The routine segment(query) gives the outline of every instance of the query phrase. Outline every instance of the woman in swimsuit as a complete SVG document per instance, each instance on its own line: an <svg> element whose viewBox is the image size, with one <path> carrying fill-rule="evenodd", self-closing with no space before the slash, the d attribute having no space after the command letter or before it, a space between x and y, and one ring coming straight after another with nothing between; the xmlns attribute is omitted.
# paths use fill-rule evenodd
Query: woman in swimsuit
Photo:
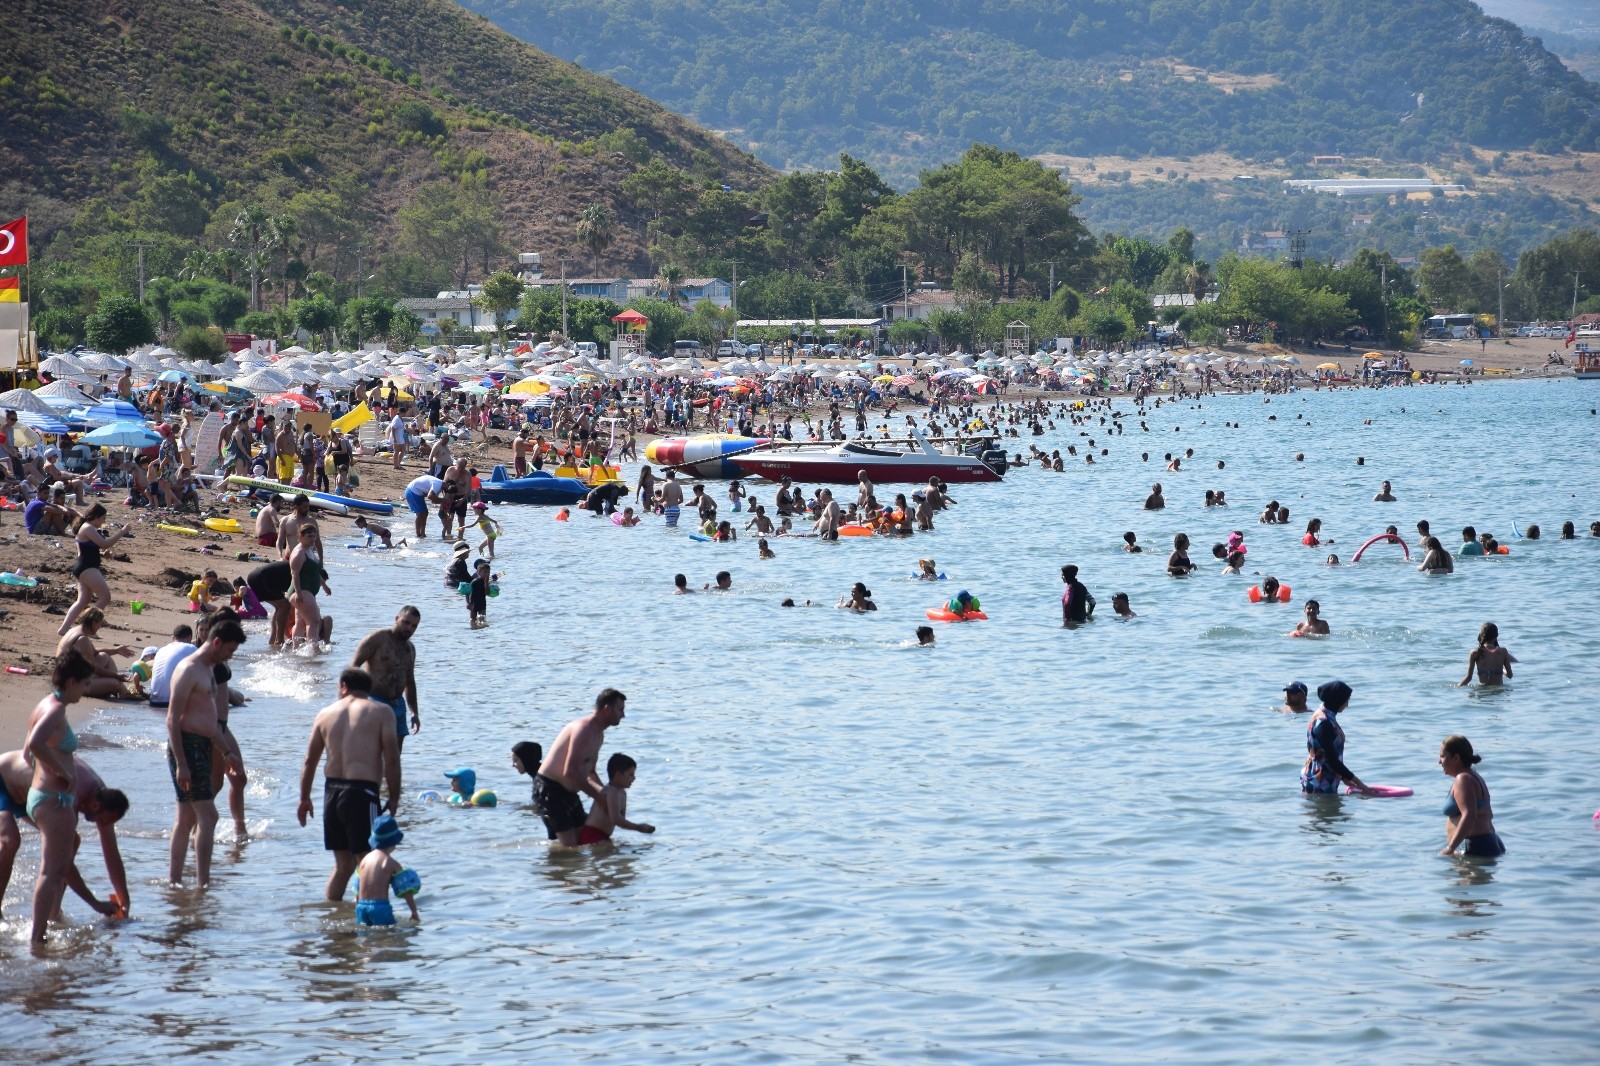
<svg viewBox="0 0 1600 1066"><path fill-rule="evenodd" d="M1469 740L1463 736L1453 734L1443 742L1438 760L1443 772L1453 780L1449 799L1444 809L1447 820L1447 843L1440 855L1452 855L1464 844L1467 856L1494 857L1505 853L1506 848L1494 829L1490 792L1483 778L1472 766L1481 761L1481 756L1475 754Z"/></svg>
<svg viewBox="0 0 1600 1066"><path fill-rule="evenodd" d="M1185 576L1196 568L1187 554L1187 549L1190 545L1190 541L1186 534L1180 533L1174 537L1174 551L1170 554L1167 564L1167 573L1172 576Z"/></svg>
<svg viewBox="0 0 1600 1066"><path fill-rule="evenodd" d="M104 614L99 608L91 607L84 611L77 625L59 640L56 654L59 659L75 652L91 665L94 675L86 686L84 694L91 697L129 698L130 694L122 683L121 674L112 656L133 657L135 653L133 648L126 646L104 650L98 649L94 641L104 623Z"/></svg>
<svg viewBox="0 0 1600 1066"><path fill-rule="evenodd" d="M1453 557L1443 549L1441 542L1436 537L1428 536L1424 542L1426 553L1422 561L1418 567L1418 571L1430 574L1453 573Z"/></svg>
<svg viewBox="0 0 1600 1066"><path fill-rule="evenodd" d="M1498 644L1498 629L1495 623L1484 623L1478 635L1478 646L1470 653L1466 674L1457 686L1465 686L1470 682L1475 668L1482 685L1499 685L1513 676L1511 664L1517 661L1509 652Z"/></svg>
<svg viewBox="0 0 1600 1066"><path fill-rule="evenodd" d="M295 607L294 646L299 647L309 639L314 652L319 650L319 640L322 628L320 612L316 602L317 593L327 587L327 573L315 551L316 530L308 525L302 525L298 532L299 543L291 554L289 560L291 575L291 601Z"/></svg>
<svg viewBox="0 0 1600 1066"><path fill-rule="evenodd" d="M76 529L78 560L72 571L79 584L77 598L58 629L58 635L65 635L73 626L84 609L92 603L103 610L110 605L110 592L101 568L101 553L123 539L133 539L129 527L123 526L108 536L101 532L108 514L104 505L97 502L86 511Z"/></svg>
<svg viewBox="0 0 1600 1066"><path fill-rule="evenodd" d="M38 703L30 715L24 751L34 770L27 798L26 813L40 831L42 851L34 897L32 939L36 943L44 942L48 920L59 911L77 843L75 794L76 774L74 755L79 742L67 719L67 707L82 698L94 668L79 655L69 654L57 660L52 676L53 692Z"/></svg>

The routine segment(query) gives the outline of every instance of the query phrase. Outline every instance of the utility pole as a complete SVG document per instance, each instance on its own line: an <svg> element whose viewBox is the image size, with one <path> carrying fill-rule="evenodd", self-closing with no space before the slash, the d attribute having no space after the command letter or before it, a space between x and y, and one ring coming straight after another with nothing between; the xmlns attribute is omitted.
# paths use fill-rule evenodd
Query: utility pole
<svg viewBox="0 0 1600 1066"><path fill-rule="evenodd" d="M1388 317L1387 312L1387 298L1386 263L1380 263L1380 303L1382 308L1383 340L1387 340Z"/></svg>
<svg viewBox="0 0 1600 1066"><path fill-rule="evenodd" d="M154 247L152 244L140 242L130 242L129 246L135 248L137 253L138 299L141 305L145 302L145 261L144 254L146 249Z"/></svg>
<svg viewBox="0 0 1600 1066"><path fill-rule="evenodd" d="M1505 285L1503 268L1499 273L1499 283L1497 287L1498 306L1497 317L1497 335L1504 338L1504 289Z"/></svg>
<svg viewBox="0 0 1600 1066"><path fill-rule="evenodd" d="M561 278L562 313L562 343L565 344L568 336L568 324L567 291L565 272L566 257L558 257L558 262L560 266Z"/></svg>
<svg viewBox="0 0 1600 1066"><path fill-rule="evenodd" d="M1569 323L1576 318L1576 307L1578 299L1579 284L1580 272L1575 272L1574 277L1574 285L1571 312L1569 316Z"/></svg>
<svg viewBox="0 0 1600 1066"><path fill-rule="evenodd" d="M909 319L909 295L907 266L903 261L902 266L902 296L903 300L902 315L902 319Z"/></svg>
<svg viewBox="0 0 1600 1066"><path fill-rule="evenodd" d="M1055 272L1056 262L1052 260L1049 264L1049 285L1047 293L1047 300L1053 297L1055 285Z"/></svg>
<svg viewBox="0 0 1600 1066"><path fill-rule="evenodd" d="M734 314L734 321L732 338L736 343L738 340L738 307L737 303L738 291L738 283L737 268L739 261L735 259L730 260L732 267L732 310Z"/></svg>

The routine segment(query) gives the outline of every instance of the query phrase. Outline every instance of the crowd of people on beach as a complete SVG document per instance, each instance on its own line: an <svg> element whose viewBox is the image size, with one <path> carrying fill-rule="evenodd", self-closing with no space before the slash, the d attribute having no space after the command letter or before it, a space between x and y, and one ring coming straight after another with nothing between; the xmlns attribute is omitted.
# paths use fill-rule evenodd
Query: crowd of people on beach
<svg viewBox="0 0 1600 1066"><path fill-rule="evenodd" d="M225 786L236 838L247 836L245 755L228 727L229 712L246 698L231 682L230 661L246 641L244 622L266 617L268 647L320 654L332 638L333 621L318 601L331 595L323 528L309 494L260 493L252 532L258 564L217 591L218 571L209 568L188 591L195 622L175 627L170 643L140 651L99 643L110 599L103 569L105 552L135 539L129 524L108 528L108 509L98 501L70 514L53 514L41 483L37 492L51 524L71 520L78 596L61 620L50 691L30 713L24 747L0 756L0 895L20 847L19 819L38 828L42 849L33 907L33 940L42 942L68 887L101 915L126 915L132 903L114 826L129 808L129 797L106 784L79 755L68 709L86 698L142 698L165 714L166 756L175 796L167 881L184 885L192 849L194 886L209 886L219 813L215 801ZM312 791L321 767L323 847L334 856L324 895L341 901L357 877L355 921L369 926L395 923L390 895L404 900L416 920L421 879L391 854L401 842L401 761L405 740L421 731L414 639L423 611L407 604L387 627L363 637L338 680L338 698L315 715L299 779L298 821L305 826L317 811ZM836 540L847 527L886 537L915 537L956 502L938 477L911 493L883 494L862 469L854 501L841 505L831 488L774 483L771 513L740 479L725 487L726 511L750 517L737 529L702 482L685 488L672 468L659 477L646 465L618 525L636 525L644 514L673 530L687 508L700 537L726 543L753 532L761 559L774 557L768 538ZM532 799L552 843L577 847L603 843L619 829L651 834L654 826L628 819L627 797L639 767L627 754L611 754L601 781L598 762L606 733L625 720L626 695L606 687L589 713L564 726L546 751L535 741L517 743L511 765L533 779ZM487 600L499 591L492 564L505 526L489 515L471 459L451 454L451 435L440 433L422 454L426 470L404 487L404 500L415 521L410 539L370 517L354 522L371 546L390 548L425 539L434 515L451 553L444 584L464 595L471 628L487 625ZM932 433L1013 438L1071 426L1081 431L1086 465L1109 454L1105 442L1134 430L1150 431L1146 406L1123 412L1117 398L1060 400L1041 398L983 406L966 399L935 405L907 425ZM1375 792L1346 765L1341 717L1352 703L1352 686L1332 679L1317 686L1315 709L1300 681L1285 687L1283 711L1307 714L1303 793ZM224 438L224 461L241 470L273 469L281 480L314 487L331 456L336 485L348 489L351 457L304 447L288 425L273 433L260 410L236 416ZM1501 855L1489 794L1470 740L1452 735L1441 743L1438 765L1452 779L1444 854ZM556 409L551 429L562 457L604 462L632 450L632 422L623 442L602 443L594 406L575 403ZM1505 543L1468 525L1453 556L1421 520L1422 572L1448 575L1459 561L1507 555ZM1502 685L1516 662L1491 622L1482 626L1462 684ZM1097 604L1078 562L1061 566L1061 621L1066 630L1093 624ZM79 816L97 827L112 891L99 900L77 866ZM964 588L928 612L930 620L969 622L985 618L980 597ZM1250 548L1237 528L1212 546L1227 573L1244 574ZM1319 600L1309 599L1289 636L1316 640L1332 634ZM447 802L488 806L471 768L457 767ZM1012 466L1060 472L1079 449L1074 443L1064 450L1018 455ZM1247 590L1251 604L1292 603L1292 589L1268 573ZM1199 570L1180 531L1163 566L1179 580ZM520 430L514 438L519 471L556 449ZM867 586L858 580L838 599L840 609L863 613L879 610ZM614 491L584 502L594 516L613 515L626 496ZM1155 459L1175 474L1197 458L1192 448ZM1261 511L1260 524L1288 523L1288 508L1274 499ZM843 434L837 399L815 429ZM1165 489L1156 482L1141 506L1151 512L1167 508ZM1126 591L1110 598L1117 619L1137 619ZM1312 517L1301 544L1323 548L1321 520ZM756 426L757 408L727 411L732 425ZM77 491L81 508L83 484L50 482L52 500ZM932 558L919 560L917 579L943 579ZM732 589L733 575L724 569L702 591ZM1373 502L1388 507L1400 498L1384 480ZM437 408L422 416L422 426L438 428L450 420ZM1144 553L1135 531L1121 535L1123 552ZM914 644L934 645L935 629L918 624ZM1207 489L1206 508L1229 507L1223 491ZM693 593L686 575L677 574L675 593ZM470 529L483 535L471 564ZM1560 536L1576 539L1576 524L1567 521ZM1401 539L1393 524L1382 537ZM1537 525L1520 535L1538 540Z"/></svg>

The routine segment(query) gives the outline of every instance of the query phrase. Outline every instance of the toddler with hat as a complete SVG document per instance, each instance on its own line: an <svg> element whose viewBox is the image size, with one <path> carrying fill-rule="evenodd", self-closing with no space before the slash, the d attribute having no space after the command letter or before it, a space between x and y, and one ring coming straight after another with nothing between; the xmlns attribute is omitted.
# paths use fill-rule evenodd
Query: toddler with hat
<svg viewBox="0 0 1600 1066"><path fill-rule="evenodd" d="M140 658L130 665L128 671L128 678L133 687L132 691L135 698L144 699L148 696L143 686L149 681L152 675L153 663L159 649L153 646L143 648Z"/></svg>
<svg viewBox="0 0 1600 1066"><path fill-rule="evenodd" d="M452 791L446 802L454 806L472 806L493 807L497 805L497 797L490 789L477 789L475 772L472 768L463 766L447 772L443 775L451 781Z"/></svg>
<svg viewBox="0 0 1600 1066"><path fill-rule="evenodd" d="M362 859L357 870L357 900L355 918L358 926L392 926L397 923L388 897L390 891L407 901L413 921L420 921L420 914L414 898L421 888L420 877L412 870L402 867L389 853L402 842L404 835L393 816L385 813L374 820L368 843L372 849Z"/></svg>

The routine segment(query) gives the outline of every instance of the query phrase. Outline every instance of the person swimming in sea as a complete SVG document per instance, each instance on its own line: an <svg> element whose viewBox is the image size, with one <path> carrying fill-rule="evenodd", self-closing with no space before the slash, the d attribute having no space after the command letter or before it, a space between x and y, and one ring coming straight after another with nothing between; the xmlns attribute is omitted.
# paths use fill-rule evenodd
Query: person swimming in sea
<svg viewBox="0 0 1600 1066"><path fill-rule="evenodd" d="M1462 735L1452 735L1443 742L1438 759L1441 771L1452 778L1450 796L1443 810L1447 820L1447 842L1439 855L1452 855L1464 847L1464 855L1476 857L1495 857L1505 854L1506 848L1494 828L1491 798L1486 782L1473 766L1481 761L1481 756L1475 754L1469 740Z"/></svg>
<svg viewBox="0 0 1600 1066"><path fill-rule="evenodd" d="M1320 603L1314 599L1306 600L1304 610L1305 618L1288 635L1292 637L1325 636L1330 634L1329 624L1320 617Z"/></svg>
<svg viewBox="0 0 1600 1066"><path fill-rule="evenodd" d="M1517 660L1509 651L1499 645L1499 635L1497 625L1491 622L1480 627L1477 647L1470 653L1466 674L1457 687L1469 684L1475 669L1481 685L1500 685L1513 676L1512 666Z"/></svg>

